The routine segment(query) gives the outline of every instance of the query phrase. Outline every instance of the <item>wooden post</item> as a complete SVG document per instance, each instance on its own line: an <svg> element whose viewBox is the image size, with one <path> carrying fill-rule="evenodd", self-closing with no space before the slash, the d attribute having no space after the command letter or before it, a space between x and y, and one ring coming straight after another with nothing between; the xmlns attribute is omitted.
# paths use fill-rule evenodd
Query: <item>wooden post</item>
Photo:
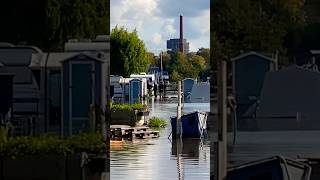
<svg viewBox="0 0 320 180"><path fill-rule="evenodd" d="M182 126L181 122L182 108L182 94L181 81L178 81L178 98L177 115L176 132L176 140L177 144L176 148L177 152L177 160L178 174L178 178L179 180L183 180L184 178L184 169L183 160L181 156L183 143L182 140Z"/></svg>
<svg viewBox="0 0 320 180"><path fill-rule="evenodd" d="M105 172L109 172L106 174L108 175L107 179L110 179L110 133L111 113L111 105L110 86L110 51L108 51L106 57L105 68L103 76L106 77L105 84L104 83L105 93L104 93L106 100L104 105L103 103L104 109L103 107L104 113L104 121L102 124L102 133L104 134L104 138L106 142L106 153L105 158L106 156L105 165Z"/></svg>
<svg viewBox="0 0 320 180"><path fill-rule="evenodd" d="M178 176L178 180L184 180L184 166L182 154L183 143L181 137L180 139L176 139L177 157L177 164Z"/></svg>
<svg viewBox="0 0 320 180"><path fill-rule="evenodd" d="M215 172L215 179L218 180L226 180L227 174L227 87L226 70L227 72L226 65L226 61L218 61L218 66L217 87L218 85L217 95L218 95L217 99L218 107L217 105L218 111L218 143L216 161L217 166Z"/></svg>
<svg viewBox="0 0 320 180"><path fill-rule="evenodd" d="M176 145L177 159L178 177L179 180L183 180L184 178L184 171L182 158L181 156L183 143L182 142L182 126L181 122L182 106L182 96L181 92L182 90L181 85L181 81L178 81L178 99L177 114L176 131L176 137L175 142L177 143Z"/></svg>
<svg viewBox="0 0 320 180"><path fill-rule="evenodd" d="M182 132L181 117L181 110L182 112L181 107L181 81L178 81L178 99L177 114L176 132L176 136L177 140L179 138L181 138Z"/></svg>

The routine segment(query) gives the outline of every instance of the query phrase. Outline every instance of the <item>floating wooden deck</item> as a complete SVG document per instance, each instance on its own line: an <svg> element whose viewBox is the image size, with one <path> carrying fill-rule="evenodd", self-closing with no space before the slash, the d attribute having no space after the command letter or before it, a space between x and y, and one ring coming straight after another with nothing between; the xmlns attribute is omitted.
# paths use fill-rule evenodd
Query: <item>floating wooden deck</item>
<svg viewBox="0 0 320 180"><path fill-rule="evenodd" d="M110 127L111 135L111 139L123 139L121 138L130 139L136 139L134 138L141 139L152 138L156 138L160 137L160 135L159 131L150 131L148 130L149 128L145 126L131 127L132 126L120 125L111 125Z"/></svg>

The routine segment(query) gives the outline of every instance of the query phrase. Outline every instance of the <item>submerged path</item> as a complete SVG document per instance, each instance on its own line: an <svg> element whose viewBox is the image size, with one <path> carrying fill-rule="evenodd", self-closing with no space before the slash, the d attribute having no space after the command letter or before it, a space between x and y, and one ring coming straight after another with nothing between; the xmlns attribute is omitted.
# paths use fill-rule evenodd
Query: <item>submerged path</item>
<svg viewBox="0 0 320 180"><path fill-rule="evenodd" d="M168 137L171 131L171 127L169 121L171 116L176 116L176 104L168 103L164 104L158 102L150 105L151 110L150 117L155 116L168 120L168 126L165 128L160 130L160 138L156 139L138 140L134 142L127 142L127 144L112 147L110 152L111 160L111 167L110 169L111 179L132 180L172 180L176 180L182 177L187 180L209 179L210 173L210 147L209 142L201 142L198 140L183 140L182 153L179 157L181 159L178 164L177 155L174 150L176 144L168 139ZM186 103L184 109L185 112L191 112L196 110L203 111L209 111L210 105L209 103Z"/></svg>

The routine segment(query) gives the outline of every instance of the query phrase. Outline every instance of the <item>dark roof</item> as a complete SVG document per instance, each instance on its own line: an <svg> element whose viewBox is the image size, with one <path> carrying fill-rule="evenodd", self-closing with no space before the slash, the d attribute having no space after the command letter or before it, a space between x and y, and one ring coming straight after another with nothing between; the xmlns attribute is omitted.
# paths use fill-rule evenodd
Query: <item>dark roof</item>
<svg viewBox="0 0 320 180"><path fill-rule="evenodd" d="M33 67L45 67L47 62L47 67L51 67L51 68L55 67L56 68L60 68L62 62L73 58L81 54L97 59L99 61L104 61L104 63L107 59L104 58L106 57L106 53L100 52L92 53L94 52L52 52L54 53L49 53L49 55L48 57L48 53L44 53L40 58L35 57L33 58L30 66ZM100 53L104 55L105 57L102 57L100 60L97 56L97 53Z"/></svg>
<svg viewBox="0 0 320 180"><path fill-rule="evenodd" d="M244 58L248 56L255 55L253 56L257 56L270 61L275 62L275 60L269 57L259 53L252 51L245 53L240 55L230 59L232 60L230 61L236 61Z"/></svg>
<svg viewBox="0 0 320 180"><path fill-rule="evenodd" d="M294 117L297 113L301 113L304 118L305 122L300 124L302 126L312 128L315 124L319 125L320 121L317 120L320 114L318 107L320 100L320 73L304 69L300 67L294 65L279 71L269 72L266 75L266 76L261 94L261 98L259 108L257 112L258 117L290 117L290 116ZM260 119L258 122L263 124L262 128L275 127L276 125L271 123L272 118ZM286 122L291 122L296 120L294 119L288 119L288 121L283 120L278 120L277 126L282 127L290 126Z"/></svg>
<svg viewBox="0 0 320 180"><path fill-rule="evenodd" d="M63 62L68 61L76 57L88 57L95 60L100 62L104 62L101 58L97 57L99 55L95 56L87 52L81 52L79 53L78 53L74 55L63 60L61 61ZM101 54L106 54L102 52L101 52Z"/></svg>

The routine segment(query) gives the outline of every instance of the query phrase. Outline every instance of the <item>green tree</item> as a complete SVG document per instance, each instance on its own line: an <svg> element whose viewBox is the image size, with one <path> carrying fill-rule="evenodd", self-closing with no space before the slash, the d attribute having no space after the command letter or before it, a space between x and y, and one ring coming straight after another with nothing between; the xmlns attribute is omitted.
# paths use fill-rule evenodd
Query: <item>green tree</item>
<svg viewBox="0 0 320 180"><path fill-rule="evenodd" d="M278 50L283 54L285 54L287 49L284 45L285 38L289 30L293 28L299 27L304 25L304 11L303 13L304 0L272 0L268 1L260 0L240 0L219 0L211 2L211 34L213 57L215 59L228 59L233 56L235 56L244 51L251 51L249 50L259 51L274 52Z"/></svg>
<svg viewBox="0 0 320 180"><path fill-rule="evenodd" d="M148 66L148 60L146 57L146 50L143 41L139 39L137 31L129 32L123 27L120 28L116 27L111 31L110 39L111 47L111 74L115 74L125 76L123 77L128 77L130 74L135 73L145 72Z"/></svg>
<svg viewBox="0 0 320 180"><path fill-rule="evenodd" d="M198 55L194 53L192 53L187 56L187 61L192 65L195 70L197 74L198 75L202 74L206 69L206 63L205 59L201 56Z"/></svg>
<svg viewBox="0 0 320 180"><path fill-rule="evenodd" d="M100 34L109 34L110 29L109 25L110 13L109 0L39 0L19 1L21 0L12 0L8 1L0 1L0 20L2 23L0 30L0 41L10 42L16 44L20 43L34 45L46 50L59 50L63 49L63 45L68 39L75 38L86 38L91 39Z"/></svg>
<svg viewBox="0 0 320 180"><path fill-rule="evenodd" d="M178 81L182 80L182 78L178 72L174 70L173 71L171 74L171 81L175 82L179 82Z"/></svg>
<svg viewBox="0 0 320 180"><path fill-rule="evenodd" d="M80 0L47 0L46 11L46 24L48 27L47 36L50 43L54 45L60 45L69 39L74 38L86 38L90 39L95 38L96 35L101 34L109 34L110 29L109 24L110 15L109 6L110 3L109 0L94 0L90 1Z"/></svg>
<svg viewBox="0 0 320 180"><path fill-rule="evenodd" d="M172 53L170 62L169 67L169 71L171 74L171 80L174 81L180 80L186 78L198 78L200 74L204 72L206 65L204 58L200 56L195 53L190 53L186 55L182 53L178 52L173 52L175 53Z"/></svg>
<svg viewBox="0 0 320 180"><path fill-rule="evenodd" d="M148 64L153 65L158 65L157 59L156 58L154 54L155 53L149 52L146 53L146 58L148 62Z"/></svg>
<svg viewBox="0 0 320 180"><path fill-rule="evenodd" d="M204 58L205 62L205 70L201 72L200 76L206 77L210 76L210 71L211 69L215 69L215 66L217 65L213 64L214 65L213 68L211 67L210 62L210 48L200 48L197 52L196 54Z"/></svg>
<svg viewBox="0 0 320 180"><path fill-rule="evenodd" d="M197 52L196 54L204 58L206 64L209 64L210 60L210 48L200 48Z"/></svg>
<svg viewBox="0 0 320 180"><path fill-rule="evenodd" d="M162 57L163 70L165 71L169 71L170 67L171 59L170 53L169 55L167 52L162 52L162 56L161 54L159 54L159 58L160 58L161 55ZM159 59L158 60L158 65L160 68L161 64L160 59Z"/></svg>
<svg viewBox="0 0 320 180"><path fill-rule="evenodd" d="M286 37L285 41L285 45L288 49L287 53L290 59L291 63L299 63L297 64L304 63L308 59L309 51L312 49L320 49L320 45L319 43L320 37L319 33L320 27L320 1L316 0L306 0L305 7L306 21L305 26L301 27L296 27L291 29Z"/></svg>

